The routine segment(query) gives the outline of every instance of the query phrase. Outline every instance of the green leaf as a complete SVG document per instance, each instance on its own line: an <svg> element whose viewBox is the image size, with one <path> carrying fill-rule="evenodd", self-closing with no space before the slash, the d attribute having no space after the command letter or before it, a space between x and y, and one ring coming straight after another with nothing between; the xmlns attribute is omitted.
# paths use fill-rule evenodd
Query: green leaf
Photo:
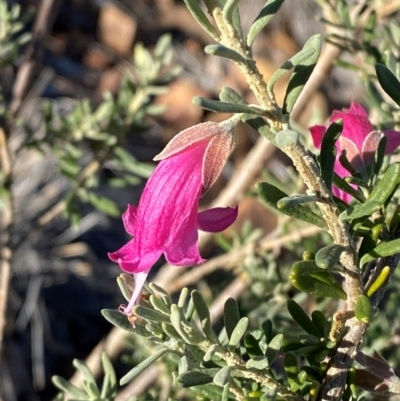
<svg viewBox="0 0 400 401"><path fill-rule="evenodd" d="M319 216L306 207L301 205L294 207L281 210L278 208L277 204L279 200L285 197L288 197L288 195L274 186L265 182L261 182L256 185L256 190L259 196L272 208L282 213L287 215L317 226L321 228L326 228L325 221Z"/></svg>
<svg viewBox="0 0 400 401"><path fill-rule="evenodd" d="M390 165L386 171L383 176L377 183L367 200L369 202L376 201L383 205L392 196L398 186L400 182L400 163L395 163Z"/></svg>
<svg viewBox="0 0 400 401"><path fill-rule="evenodd" d="M293 146L299 143L299 134L296 132L288 129L286 130L281 131L276 135L275 139L275 143L279 148L284 149L284 148Z"/></svg>
<svg viewBox="0 0 400 401"><path fill-rule="evenodd" d="M220 370L218 369L209 369L206 374L204 369L201 371L192 371L184 373L178 376L176 380L178 386L186 388L201 385L207 384L213 382L214 375Z"/></svg>
<svg viewBox="0 0 400 401"><path fill-rule="evenodd" d="M376 247L371 251L367 253L361 258L360 262L360 266L363 266L364 264L379 258L390 256L400 253L400 238L392 241L386 242L382 242Z"/></svg>
<svg viewBox="0 0 400 401"><path fill-rule="evenodd" d="M238 347L240 342L242 338L245 334L247 330L249 322L247 317L245 317L240 319L238 323L235 327L231 335L229 342L229 349L233 351Z"/></svg>
<svg viewBox="0 0 400 401"><path fill-rule="evenodd" d="M231 103L216 101L196 96L192 100L193 103L201 107L215 112L228 113L247 113L259 115L264 115L266 111L258 107L242 105Z"/></svg>
<svg viewBox="0 0 400 401"><path fill-rule="evenodd" d="M225 58L232 60L238 63L246 63L246 62L245 58L235 51L222 45L212 44L214 45L207 45L204 49L205 53Z"/></svg>
<svg viewBox="0 0 400 401"><path fill-rule="evenodd" d="M276 358L281 348L284 341L284 337L283 334L277 334L268 344L267 349L265 353L265 355L268 361L269 365L270 367Z"/></svg>
<svg viewBox="0 0 400 401"><path fill-rule="evenodd" d="M335 173L334 172L333 180L333 184L339 189L349 194L353 197L361 202L365 202L365 198L364 198L363 194L355 189Z"/></svg>
<svg viewBox="0 0 400 401"><path fill-rule="evenodd" d="M173 352L173 351L167 348L163 348L156 351L149 357L140 363L121 378L120 383L120 385L124 385L128 383L132 380L148 367L151 365L158 359L162 356L167 353Z"/></svg>
<svg viewBox="0 0 400 401"><path fill-rule="evenodd" d="M246 41L247 41L247 47L251 47L253 42L262 29L267 25L272 18L278 11L282 4L283 4L284 0L268 0L267 2L258 15L252 24L249 30Z"/></svg>
<svg viewBox="0 0 400 401"><path fill-rule="evenodd" d="M137 305L132 308L133 315L134 314L145 319L149 321L163 323L170 323L170 319L169 315L167 315L156 310L145 307L141 305Z"/></svg>
<svg viewBox="0 0 400 401"><path fill-rule="evenodd" d="M194 290L191 294L192 299L197 313L200 319L203 330L207 338L215 343L218 343L218 338L214 332L212 328L211 323L210 313L208 308L202 296L198 291Z"/></svg>
<svg viewBox="0 0 400 401"><path fill-rule="evenodd" d="M57 387L60 390L70 395L76 399L77 400L89 400L89 398L85 391L81 390L75 386L73 385L63 378L59 376L53 376L52 378L52 382L56 388Z"/></svg>
<svg viewBox="0 0 400 401"><path fill-rule="evenodd" d="M369 298L365 295L360 295L357 300L355 311L355 315L358 320L364 323L368 324L370 321L372 317L372 306Z"/></svg>
<svg viewBox="0 0 400 401"><path fill-rule="evenodd" d="M91 371L85 362L81 361L77 359L73 359L73 366L81 372L84 378L84 382L85 388L88 393L90 397L95 399L100 397L100 392L97 386L96 380L95 379Z"/></svg>
<svg viewBox="0 0 400 401"><path fill-rule="evenodd" d="M257 356L263 356L263 353L260 347L258 342L253 335L249 333L245 336L244 341L244 345L245 347L247 352L251 358L253 358Z"/></svg>
<svg viewBox="0 0 400 401"><path fill-rule="evenodd" d="M87 195L88 195L87 200L90 204L96 208L97 210L107 214L108 215L114 217L118 217L122 214L121 213L118 207L115 202L110 199L98 195L93 192L88 192Z"/></svg>
<svg viewBox="0 0 400 401"><path fill-rule="evenodd" d="M242 32L240 20L240 16L238 8L238 4L240 0L223 0L226 1L226 2L223 8L223 17L225 21L234 27L239 37L242 38L243 35Z"/></svg>
<svg viewBox="0 0 400 401"><path fill-rule="evenodd" d="M317 296L339 298L345 300L347 299L347 295L331 273L325 270L321 270L313 261L302 261L294 264L291 270L290 279L295 288L300 290Z"/></svg>
<svg viewBox="0 0 400 401"><path fill-rule="evenodd" d="M321 147L320 158L321 176L327 188L331 190L333 180L334 172L334 166L336 159L336 155L337 151L336 146L336 142L340 136L342 132L343 128L343 124L342 120L338 120L330 125L327 130L323 137Z"/></svg>
<svg viewBox="0 0 400 401"><path fill-rule="evenodd" d="M260 133L262 135L272 142L274 141L275 136L270 129L268 125L264 119L260 117L257 117L253 114L249 114L245 113L242 117L242 121L244 122ZM219 96L221 101L231 103L242 105L247 105L248 103L238 94L232 89L228 87L223 87Z"/></svg>
<svg viewBox="0 0 400 401"><path fill-rule="evenodd" d="M376 176L380 171L382 167L384 159L387 144L387 140L388 141L386 136L382 136L382 137L379 143L378 148L375 155L375 161L374 172Z"/></svg>
<svg viewBox="0 0 400 401"><path fill-rule="evenodd" d="M350 207L343 212L339 216L340 221L346 221L356 219L367 216L370 216L381 209L382 205L379 201L368 201L367 202L356 206Z"/></svg>
<svg viewBox="0 0 400 401"><path fill-rule="evenodd" d="M320 334L319 338L322 338L326 336L326 327L328 322L324 315L321 311L317 310L314 310L311 315L312 321L315 326L318 330Z"/></svg>
<svg viewBox="0 0 400 401"><path fill-rule="evenodd" d="M342 252L346 250L346 247L341 245L336 244L332 244L321 249L316 253L315 258L315 262L318 267L325 269L330 269L339 263L340 257Z"/></svg>
<svg viewBox="0 0 400 401"><path fill-rule="evenodd" d="M228 339L230 339L233 331L240 319L239 307L238 306L237 301L232 298L228 298L224 306L224 323Z"/></svg>
<svg viewBox="0 0 400 401"><path fill-rule="evenodd" d="M272 340L273 330L272 320L268 319L261 324L263 325L261 325L265 335L267 344Z"/></svg>
<svg viewBox="0 0 400 401"><path fill-rule="evenodd" d="M109 322L117 327L121 328L123 330L133 333L137 332L136 331L135 329L129 321L127 316L123 313L116 310L110 309L102 309L101 312L105 319L109 321Z"/></svg>
<svg viewBox="0 0 400 401"><path fill-rule="evenodd" d="M221 397L221 401L229 401L229 397L230 393L229 391L230 383L226 383L223 388L223 392Z"/></svg>
<svg viewBox="0 0 400 401"><path fill-rule="evenodd" d="M246 362L246 367L247 369L251 369L254 368L258 370L262 370L268 368L270 365L269 361L266 357L260 356L255 356L255 357L251 359Z"/></svg>
<svg viewBox="0 0 400 401"><path fill-rule="evenodd" d="M215 384L221 387L222 387L230 381L230 375L232 368L233 367L228 366L224 366L214 377L213 381L214 383Z"/></svg>
<svg viewBox="0 0 400 401"><path fill-rule="evenodd" d="M102 389L101 396L103 399L107 397L110 398L115 397L117 393L117 381L115 371L111 362L105 352L103 352L101 357L102 359L102 363L103 369L105 376Z"/></svg>
<svg viewBox="0 0 400 401"><path fill-rule="evenodd" d="M183 0L186 5L188 9L196 20L210 36L217 40L218 40L219 35L215 28L210 22L206 16L201 8L198 0Z"/></svg>
<svg viewBox="0 0 400 401"><path fill-rule="evenodd" d="M293 300L287 300L287 306L288 310L293 319L309 334L317 338L320 338L320 333L318 329L306 313L300 306L298 303Z"/></svg>
<svg viewBox="0 0 400 401"><path fill-rule="evenodd" d="M292 207L300 205L305 203L316 202L320 200L319 196L302 194L298 194L296 195L291 195L291 196L280 199L277 203L278 208L281 210Z"/></svg>
<svg viewBox="0 0 400 401"><path fill-rule="evenodd" d="M376 64L375 69L377 76L379 82L382 88L390 97L392 99L400 106L400 82L396 77L387 67L382 64Z"/></svg>
<svg viewBox="0 0 400 401"><path fill-rule="evenodd" d="M161 297L164 303L170 307L172 304L172 300L168 292L161 287L154 283L150 283L149 286L151 290L158 293Z"/></svg>
<svg viewBox="0 0 400 401"><path fill-rule="evenodd" d="M292 384L293 381L297 382L298 369L298 365L297 358L295 354L291 352L289 352L285 355L284 362L284 369L286 373L288 380L289 384Z"/></svg>
<svg viewBox="0 0 400 401"><path fill-rule="evenodd" d="M168 316L169 316L170 312L170 310L168 306L162 301L154 295L150 295L149 301L155 310L165 314Z"/></svg>
<svg viewBox="0 0 400 401"><path fill-rule="evenodd" d="M318 34L311 37L306 43L302 49L313 49L313 54L297 65L296 66L292 75L289 82L284 101L283 110L283 114L289 114L293 109L295 103L300 94L309 78L316 64L320 54L321 46L321 35Z"/></svg>

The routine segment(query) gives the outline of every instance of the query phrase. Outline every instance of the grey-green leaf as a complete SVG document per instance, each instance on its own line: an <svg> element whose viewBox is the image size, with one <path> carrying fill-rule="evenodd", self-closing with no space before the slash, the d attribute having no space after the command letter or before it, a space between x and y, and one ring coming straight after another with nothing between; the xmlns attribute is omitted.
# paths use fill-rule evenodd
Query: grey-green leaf
<svg viewBox="0 0 400 401"><path fill-rule="evenodd" d="M135 329L129 321L126 315L116 310L108 309L104 309L100 311L105 318L105 319L117 327L129 332L136 333Z"/></svg>
<svg viewBox="0 0 400 401"><path fill-rule="evenodd" d="M136 315L150 321L162 323L170 323L170 317L167 315L156 310L145 307L141 305L136 305L136 306L132 308L132 312Z"/></svg>
<svg viewBox="0 0 400 401"><path fill-rule="evenodd" d="M239 308L237 302L232 298L228 298L224 306L224 322L227 335L227 336L229 340L231 336L233 331L240 319Z"/></svg>
<svg viewBox="0 0 400 401"><path fill-rule="evenodd" d="M270 365L269 361L267 357L257 356L255 356L247 361L246 364L246 368L249 369L254 368L258 370L262 370L268 368Z"/></svg>
<svg viewBox="0 0 400 401"><path fill-rule="evenodd" d="M232 333L229 342L229 349L234 350L237 348L241 340L245 334L248 327L249 322L247 317L242 317L239 321Z"/></svg>
<svg viewBox="0 0 400 401"><path fill-rule="evenodd" d="M264 115L266 110L256 107L252 106L248 106L236 104L217 101L204 98L198 96L193 98L192 102L197 105L201 107L215 112L228 113L246 113L260 115Z"/></svg>
<svg viewBox="0 0 400 401"><path fill-rule="evenodd" d="M346 247L336 244L331 244L321 249L316 253L315 257L315 261L318 267L325 269L330 269L339 263L340 257L342 252L346 250Z"/></svg>
<svg viewBox="0 0 400 401"><path fill-rule="evenodd" d="M293 146L299 143L299 134L296 132L288 129L286 130L281 131L276 135L275 139L275 143L279 148L284 149L284 148Z"/></svg>
<svg viewBox="0 0 400 401"><path fill-rule="evenodd" d="M230 375L232 368L233 367L228 366L224 366L214 377L213 381L214 383L215 384L221 387L222 387L230 381Z"/></svg>
<svg viewBox="0 0 400 401"><path fill-rule="evenodd" d="M120 381L120 385L124 385L131 381L132 380L144 370L158 359L165 354L169 352L173 352L173 351L167 348L162 348L155 352L149 357L140 363L126 374L126 375L122 377Z"/></svg>
<svg viewBox="0 0 400 401"><path fill-rule="evenodd" d="M215 39L218 39L218 34L215 28L208 19L201 8L198 0L184 0L185 3L188 9L192 14L196 20L203 28L209 35Z"/></svg>
<svg viewBox="0 0 400 401"><path fill-rule="evenodd" d="M282 213L317 226L322 228L326 228L325 221L319 216L313 212L308 208L301 205L295 207L287 208L283 210L280 210L277 205L278 201L285 197L288 197L288 195L276 187L270 184L263 182L256 184L256 190L259 196L272 208Z"/></svg>
<svg viewBox="0 0 400 401"><path fill-rule="evenodd" d="M72 396L76 399L79 400L89 400L88 396L85 391L81 390L75 386L73 385L63 378L59 376L53 376L52 379L53 384L59 389Z"/></svg>
<svg viewBox="0 0 400 401"><path fill-rule="evenodd" d="M203 330L207 338L215 343L218 343L218 338L214 332L212 328L211 323L210 313L208 308L203 298L199 292L195 290L191 294L195 309L200 319Z"/></svg>
<svg viewBox="0 0 400 401"><path fill-rule="evenodd" d="M273 365L272 364L276 358L282 346L284 339L284 338L283 334L277 334L268 344L267 349L265 353L265 355L269 363L269 365Z"/></svg>
<svg viewBox="0 0 400 401"><path fill-rule="evenodd" d="M240 55L240 54L233 50L222 45L214 44L212 45L207 45L204 49L205 53L225 58L229 59L238 63L245 63L246 61L243 56Z"/></svg>
<svg viewBox="0 0 400 401"><path fill-rule="evenodd" d="M277 203L278 208L281 210L292 207L300 205L305 203L316 202L320 200L319 196L302 194L298 194L296 195L292 195L288 197L285 197L279 200Z"/></svg>
<svg viewBox="0 0 400 401"><path fill-rule="evenodd" d="M250 48L254 40L259 33L269 22L272 18L278 11L282 4L283 4L284 0L268 0L267 2L260 12L251 26L249 32L247 36L247 46Z"/></svg>
<svg viewBox="0 0 400 401"><path fill-rule="evenodd" d="M283 110L283 114L290 114L293 109L294 105L310 76L316 64L320 54L322 39L320 34L311 37L306 43L302 49L307 49L309 48L314 50L312 55L308 57L303 61L296 66L292 75L289 82L284 101Z"/></svg>

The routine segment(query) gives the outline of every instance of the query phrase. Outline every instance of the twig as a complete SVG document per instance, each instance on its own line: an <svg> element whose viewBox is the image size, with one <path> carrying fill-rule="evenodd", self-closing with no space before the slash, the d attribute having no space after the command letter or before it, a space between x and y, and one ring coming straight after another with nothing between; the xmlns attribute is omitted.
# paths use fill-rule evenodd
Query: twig
<svg viewBox="0 0 400 401"><path fill-rule="evenodd" d="M27 48L24 60L19 70L13 87L12 98L10 105L11 116L14 117L18 112L29 90L35 75L37 68L41 61L44 50L45 42L53 25L54 20L57 14L57 10L61 2L60 0L42 0L39 6L32 31L32 39Z"/></svg>
<svg viewBox="0 0 400 401"><path fill-rule="evenodd" d="M5 129L0 128L0 163L3 175L3 186L7 193L3 197L3 202L4 202L1 215L0 226L2 231L0 244L1 248L0 253L0 333L0 354L2 350L4 337L4 331L6 323L7 301L8 297L9 285L11 274L11 267L12 251L10 245L11 232L10 232L13 220L13 206L11 190L11 168L12 162L7 140Z"/></svg>

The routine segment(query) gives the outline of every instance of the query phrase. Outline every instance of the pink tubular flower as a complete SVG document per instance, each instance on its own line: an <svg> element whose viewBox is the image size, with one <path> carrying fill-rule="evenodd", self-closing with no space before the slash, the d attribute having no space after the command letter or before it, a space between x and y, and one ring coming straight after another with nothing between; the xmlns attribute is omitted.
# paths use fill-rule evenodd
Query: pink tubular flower
<svg viewBox="0 0 400 401"><path fill-rule="evenodd" d="M135 286L133 294L128 306L124 308L124 313L129 314L133 306L137 303L144 283L151 268L163 253L168 263L178 266L188 266L201 264L205 260L199 255L197 229L210 232L218 232L227 228L236 220L238 208L215 208L198 213L199 199L217 179L234 147L235 139L233 132L236 122L229 120L222 123L206 122L187 129L175 136L161 153L154 160L161 160L146 184L137 208L130 205L122 217L126 231L134 238L117 251L109 254L111 260L118 263L125 272L134 274Z"/></svg>
<svg viewBox="0 0 400 401"><path fill-rule="evenodd" d="M334 111L330 119L331 123L339 119L343 119L343 130L341 135L336 143L337 151L337 157L334 167L334 171L342 178L349 175L348 171L340 164L339 157L344 149L346 152L346 156L355 171L362 172L365 167L373 163L376 150L382 137L386 135L387 143L385 154L391 154L400 144L400 132L388 130L382 132L374 130L366 112L361 105L353 102L348 110L338 111ZM327 130L327 126L312 126L310 130L314 144L319 149L321 149L322 140ZM333 193L342 200L348 203L352 200L352 196L333 186Z"/></svg>

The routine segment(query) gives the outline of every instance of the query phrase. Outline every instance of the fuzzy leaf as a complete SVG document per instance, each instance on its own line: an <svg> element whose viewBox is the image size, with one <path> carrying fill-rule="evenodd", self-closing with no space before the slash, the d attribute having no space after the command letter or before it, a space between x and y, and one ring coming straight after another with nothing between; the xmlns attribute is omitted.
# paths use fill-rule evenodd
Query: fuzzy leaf
<svg viewBox="0 0 400 401"><path fill-rule="evenodd" d="M232 298L228 298L224 306L224 322L227 335L227 336L229 340L231 336L233 331L240 319L239 307L238 306L237 301Z"/></svg>
<svg viewBox="0 0 400 401"><path fill-rule="evenodd" d="M261 356L257 356L251 359L246 362L246 367L247 369L251 369L254 368L258 370L262 370L268 368L270 365L269 360L265 357Z"/></svg>
<svg viewBox="0 0 400 401"><path fill-rule="evenodd" d="M159 312L156 310L145 307L141 305L137 305L133 307L132 312L136 315L143 318L144 319L154 322L166 323L170 323L170 319L169 315Z"/></svg>
<svg viewBox="0 0 400 401"><path fill-rule="evenodd" d="M59 376L52 376L52 381L55 387L68 394L75 398L77 400L85 400L85 401L89 399L88 396L85 391L81 390L75 386L73 385L63 378Z"/></svg>
<svg viewBox="0 0 400 401"><path fill-rule="evenodd" d="M250 28L249 32L247 36L247 46L250 47L258 34L269 22L272 18L278 11L282 4L283 4L284 0L268 0L267 2L258 15L252 24Z"/></svg>
<svg viewBox="0 0 400 401"><path fill-rule="evenodd" d="M246 61L243 56L240 55L240 54L233 50L222 45L213 44L211 45L207 45L204 49L205 53L225 58L229 59L238 63L244 64Z"/></svg>
<svg viewBox="0 0 400 401"><path fill-rule="evenodd" d="M196 20L203 28L209 35L215 39L217 39L219 35L218 34L215 28L208 19L206 15L204 13L199 4L198 0L184 0L185 3L188 9Z"/></svg>
<svg viewBox="0 0 400 401"><path fill-rule="evenodd" d="M230 381L230 375L232 368L233 367L228 366L224 366L214 377L213 381L214 383L215 384L221 387L222 387Z"/></svg>
<svg viewBox="0 0 400 401"><path fill-rule="evenodd" d="M122 377L120 381L120 385L124 385L128 383L132 380L137 376L149 366L155 362L158 359L165 354L173 351L167 348L162 348L155 352L149 357L140 363L126 374L126 375Z"/></svg>
<svg viewBox="0 0 400 401"><path fill-rule="evenodd" d="M190 371L185 373L178 376L176 380L179 387L183 387L186 388L200 385L207 384L212 382L215 374L220 370L216 368L214 369L208 369L208 371L206 374L205 370L199 371Z"/></svg>
<svg viewBox="0 0 400 401"><path fill-rule="evenodd" d="M284 101L283 110L283 114L288 114L292 111L296 101L313 71L319 57L321 48L321 35L318 34L311 37L306 43L302 49L313 49L313 54L300 63L296 66L292 75L289 82Z"/></svg>
<svg viewBox="0 0 400 401"><path fill-rule="evenodd" d="M212 328L211 323L210 313L208 308L201 294L197 291L193 291L191 295L197 313L200 319L203 330L207 338L215 343L218 343L218 338L214 332Z"/></svg>
<svg viewBox="0 0 400 401"><path fill-rule="evenodd" d="M252 106L248 106L231 103L217 101L204 98L197 96L192 99L193 103L201 107L215 112L228 113L246 113L260 115L264 115L266 110L256 107Z"/></svg>
<svg viewBox="0 0 400 401"><path fill-rule="evenodd" d="M282 213L317 226L323 228L327 228L324 220L316 214L306 207L299 205L295 207L280 210L277 205L278 201L285 197L288 197L288 195L276 187L270 184L263 182L256 184L256 190L258 194L269 206L278 211Z"/></svg>
<svg viewBox="0 0 400 401"><path fill-rule="evenodd" d="M277 205L280 210L283 210L288 208L297 206L305 203L316 202L319 200L319 197L317 196L303 194L299 194L297 195L292 195L288 197L285 197L281 199L277 202Z"/></svg>
<svg viewBox="0 0 400 401"><path fill-rule="evenodd" d="M345 221L356 219L369 216L376 212L380 210L382 206L380 202L376 201L368 201L368 202L358 205L350 207L343 212L339 215L340 220Z"/></svg>
<svg viewBox="0 0 400 401"><path fill-rule="evenodd" d="M265 353L265 355L268 361L270 367L278 355L278 354L284 341L284 337L283 334L277 334L268 344L267 349Z"/></svg>
<svg viewBox="0 0 400 401"><path fill-rule="evenodd" d="M238 347L240 342L242 338L245 334L248 327L249 322L247 317L245 317L240 319L238 323L235 327L231 335L229 342L229 349L233 351L234 350Z"/></svg>

